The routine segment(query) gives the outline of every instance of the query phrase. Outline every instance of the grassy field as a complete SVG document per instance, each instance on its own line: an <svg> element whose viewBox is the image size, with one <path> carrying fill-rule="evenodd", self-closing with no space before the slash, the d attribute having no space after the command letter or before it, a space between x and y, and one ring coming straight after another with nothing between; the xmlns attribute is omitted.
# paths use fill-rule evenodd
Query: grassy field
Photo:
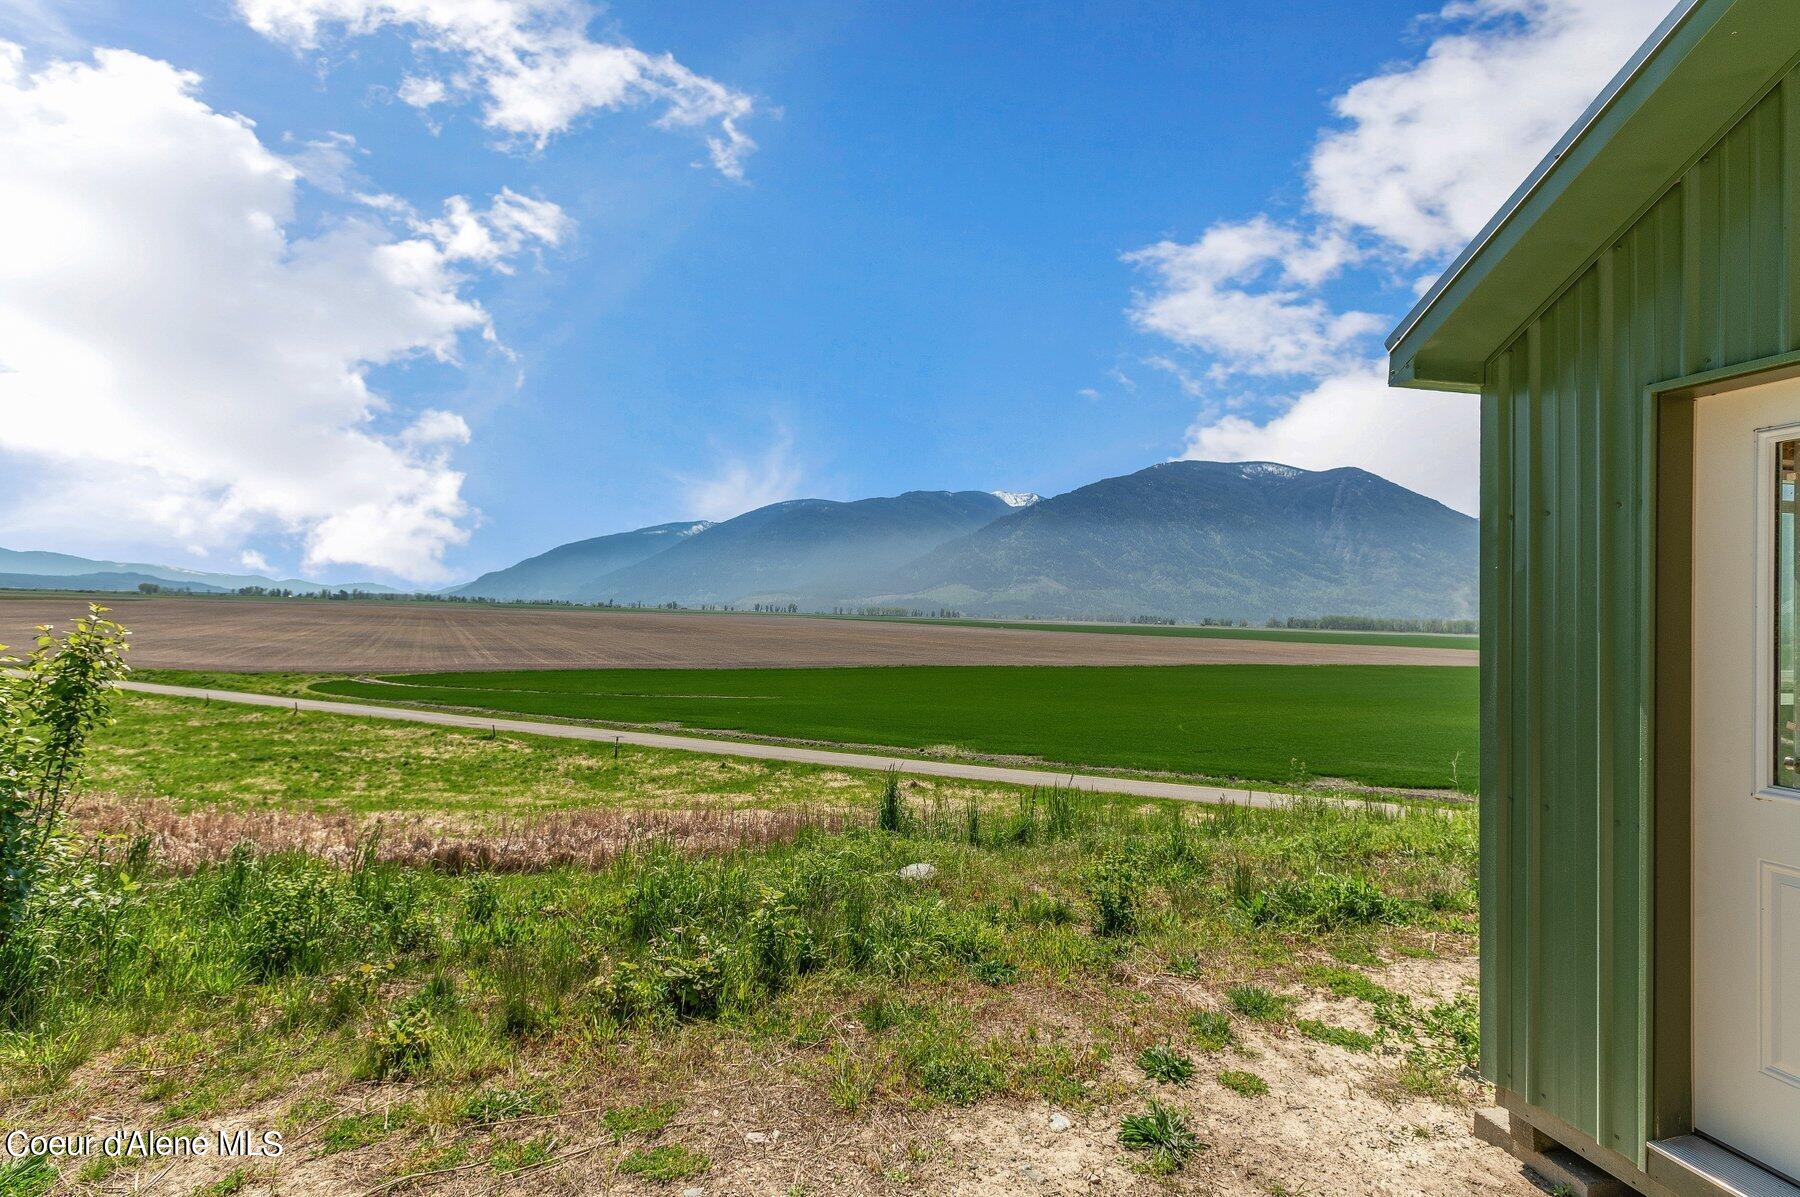
<svg viewBox="0 0 1800 1197"><path fill-rule="evenodd" d="M490 734L310 712L304 713L129 693L118 700L115 720L93 747L87 774L91 790L131 799L167 800L188 811L215 806L352 815L426 815L472 822L576 810L609 809L652 810L777 810L822 801L866 805L880 792L881 776L802 765L711 757L639 747L613 747L547 737ZM959 801L976 788L947 784L925 791Z"/></svg>
<svg viewBox="0 0 1800 1197"><path fill-rule="evenodd" d="M1479 649L1479 637L1475 635L1443 633L1369 632L1346 630L1139 624L1021 620L992 620L957 618L835 617L967 627L1211 639L1228 639L1321 644L1358 644L1387 647Z"/></svg>
<svg viewBox="0 0 1800 1197"><path fill-rule="evenodd" d="M800 1194L941 1191L1031 1159L1033 1167L1117 1193L1192 1179L1209 1191L1294 1192L1356 1150L1358 1176L1399 1189L1422 1178L1500 1192L1503 1173L1473 1179L1461 1104L1471 1096L1476 829L1472 811L1422 811L1402 817L1312 802L1269 812L919 782L553 741L132 696L98 746L63 887L38 924L45 969L0 1036L0 1124L76 1128L95 1113L166 1129L248 1124L284 1130L290 1150L279 1162L96 1160L4 1165L8 1197L160 1185L169 1192L361 1191L391 1182L448 1193L502 1185L650 1194L681 1185ZM655 816L722 805L746 817L707 839L625 834L581 868L516 852L528 824L574 835L573 814ZM444 829L494 841L488 869L440 855ZM1052 1108L1074 1122L1061 1138L1039 1128ZM441 834L407 839L409 817Z"/></svg>
<svg viewBox="0 0 1800 1197"><path fill-rule="evenodd" d="M1024 758L1050 763L1283 783L1328 776L1376 786L1429 787L1474 786L1478 735L1476 670L1444 667L1231 665L1153 667L897 667L860 669L551 671L400 675L375 680L327 679L310 683L312 693L374 701L450 705L496 712L751 734L800 740Z"/></svg>

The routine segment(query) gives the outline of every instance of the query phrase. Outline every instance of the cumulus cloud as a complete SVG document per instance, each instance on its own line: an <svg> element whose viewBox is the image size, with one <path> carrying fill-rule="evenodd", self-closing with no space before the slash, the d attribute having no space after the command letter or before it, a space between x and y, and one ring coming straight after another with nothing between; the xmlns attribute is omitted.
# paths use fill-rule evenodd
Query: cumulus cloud
<svg viewBox="0 0 1800 1197"><path fill-rule="evenodd" d="M482 122L504 138L541 147L589 112L647 105L659 108L659 126L702 131L712 165L728 178L742 179L745 160L756 144L742 127L756 109L752 97L690 70L668 54L651 54L618 40L596 40L587 31L597 11L583 0L237 0L238 13L257 32L301 50L316 49L330 33L360 37L389 27L408 32L427 63L421 72L404 76L395 93L402 102L424 110L470 97L480 97Z"/></svg>
<svg viewBox="0 0 1800 1197"><path fill-rule="evenodd" d="M1320 381L1273 418L1260 423L1232 414L1191 426L1183 458L1205 460L1276 461L1312 470L1356 465L1473 515L1479 506L1478 475L1471 467L1478 454L1479 420L1478 408L1465 397L1389 388L1383 361L1362 361Z"/></svg>
<svg viewBox="0 0 1800 1197"><path fill-rule="evenodd" d="M796 497L803 480L803 472L794 459L792 438L784 434L761 454L751 458L734 455L723 460L711 474L681 478L689 511L698 517L711 520L724 520L762 506Z"/></svg>
<svg viewBox="0 0 1800 1197"><path fill-rule="evenodd" d="M1429 44L1423 58L1359 82L1332 103L1343 124L1323 136L1313 151L1309 171L1310 200L1317 212L1364 231L1413 261L1454 253L1472 238L1669 11L1671 0L1459 0L1440 11L1447 30Z"/></svg>
<svg viewBox="0 0 1800 1197"><path fill-rule="evenodd" d="M212 109L199 95L199 77L152 58L113 49L28 72L17 46L0 47L0 281L0 453L49 480L60 495L84 495L88 511L21 500L2 516L10 527L50 531L59 507L70 523L99 509L196 551L236 546L254 532L289 536L302 546L305 565L368 564L421 582L442 579L444 549L465 540L469 512L449 451L469 437L462 418L437 410L404 417L370 383L371 370L421 357L453 362L466 334L493 336L487 313L467 292L465 268L502 266L508 256L567 235L569 224L553 204L505 191L480 210L458 197L430 220L391 218L358 205L309 232L296 227L304 168L264 144L249 120Z"/></svg>
<svg viewBox="0 0 1800 1197"><path fill-rule="evenodd" d="M1127 255L1152 281L1130 308L1135 325L1170 341L1172 352L1147 359L1202 401L1200 417L1189 431L1185 457L1280 460L1302 466L1362 465L1467 511L1475 508L1476 414L1471 402L1390 391L1364 340L1399 316L1338 310L1327 284L1356 267L1429 280L1486 222L1668 12L1669 0L1452 0L1428 21L1435 34L1421 56L1357 83L1332 102L1336 122L1321 133L1307 164L1307 208L1285 223L1263 215L1215 224L1190 243L1165 241ZM1218 397L1233 376L1306 378L1311 386L1297 392L1261 391L1271 415L1259 423L1240 414L1242 396Z"/></svg>
<svg viewBox="0 0 1800 1197"><path fill-rule="evenodd" d="M1330 366L1347 346L1382 327L1381 318L1365 312L1335 312L1311 289L1343 268L1354 256L1348 240L1332 233L1312 237L1260 215L1248 221L1213 225L1199 240L1186 244L1164 241L1128 255L1126 259L1150 272L1156 288L1140 296L1131 313L1138 327L1210 354L1220 371L1266 374L1308 374Z"/></svg>

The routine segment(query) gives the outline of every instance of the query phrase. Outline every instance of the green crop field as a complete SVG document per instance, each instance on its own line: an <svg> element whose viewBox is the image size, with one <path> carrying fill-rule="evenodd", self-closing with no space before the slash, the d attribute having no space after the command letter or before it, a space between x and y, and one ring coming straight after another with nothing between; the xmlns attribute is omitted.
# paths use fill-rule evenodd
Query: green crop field
<svg viewBox="0 0 1800 1197"><path fill-rule="evenodd" d="M1374 785L1471 788L1474 784L1478 734L1476 669L1449 667L1204 665L1157 667L910 667L754 670L619 670L399 675L378 679L324 679L307 687L315 693L367 700L455 706L521 715L655 725L811 741L1029 758L1052 763L1279 782L1326 776Z"/></svg>

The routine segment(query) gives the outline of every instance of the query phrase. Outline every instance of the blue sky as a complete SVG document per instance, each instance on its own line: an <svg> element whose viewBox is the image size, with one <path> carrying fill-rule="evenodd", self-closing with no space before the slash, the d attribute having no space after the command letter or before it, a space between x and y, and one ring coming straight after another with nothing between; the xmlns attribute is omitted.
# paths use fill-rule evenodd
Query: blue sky
<svg viewBox="0 0 1800 1197"><path fill-rule="evenodd" d="M1363 465L1468 510L1475 424L1469 400L1386 393L1375 373L1383 334L1662 15L1659 0L1466 0L1446 8L1387 0L1305 3L871 4L806 2L582 5L574 0L490 0L501 22L471 32L459 0L219 0L158 4L0 0L0 153L30 167L0 195L0 291L0 545L438 585L583 536L805 495L852 498L918 488L1061 490L1185 454Z"/></svg>

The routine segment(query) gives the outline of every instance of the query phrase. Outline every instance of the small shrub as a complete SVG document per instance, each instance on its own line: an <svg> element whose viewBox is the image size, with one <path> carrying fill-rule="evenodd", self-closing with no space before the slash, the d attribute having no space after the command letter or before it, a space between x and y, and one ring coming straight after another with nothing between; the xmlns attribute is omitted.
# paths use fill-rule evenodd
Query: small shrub
<svg viewBox="0 0 1800 1197"><path fill-rule="evenodd" d="M1200 1147L1183 1112L1152 1100L1144 1113L1126 1117L1121 1122L1119 1136L1121 1144L1128 1149L1149 1154L1151 1170L1160 1174L1177 1172Z"/></svg>
<svg viewBox="0 0 1800 1197"><path fill-rule="evenodd" d="M248 971L258 979L269 979L290 973L317 972L343 938L342 925L348 922L342 895L333 878L309 868L291 872L263 869L252 889L241 898L240 956Z"/></svg>
<svg viewBox="0 0 1800 1197"><path fill-rule="evenodd" d="M429 1012L423 1008L415 1007L389 1017L367 1043L360 1075L365 1078L379 1081L405 1079L419 1074L429 1062L432 1054L434 1034Z"/></svg>
<svg viewBox="0 0 1800 1197"><path fill-rule="evenodd" d="M1094 907L1093 928L1096 934L1105 937L1129 935L1136 930L1138 919L1138 909L1144 887L1144 879L1140 866L1126 854L1115 850L1106 854L1088 870L1084 876L1089 897Z"/></svg>
<svg viewBox="0 0 1800 1197"><path fill-rule="evenodd" d="M1137 1066L1144 1074L1152 1079L1175 1085L1185 1085L1193 1076L1195 1067L1191 1059L1184 1054L1166 1045L1154 1045L1143 1050L1136 1059Z"/></svg>
<svg viewBox="0 0 1800 1197"><path fill-rule="evenodd" d="M1240 1070L1227 1070L1219 1074L1218 1080L1221 1085L1245 1097L1257 1097L1265 1095L1269 1092L1269 1087L1262 1078L1251 1072Z"/></svg>
<svg viewBox="0 0 1800 1197"><path fill-rule="evenodd" d="M1235 1042L1235 1036L1229 1016L1219 1011L1195 1011L1188 1019L1189 1030L1199 1048L1204 1051L1213 1052L1224 1050Z"/></svg>
<svg viewBox="0 0 1800 1197"><path fill-rule="evenodd" d="M728 950L703 932L682 935L676 934L652 946L649 964L657 973L670 1004L678 1015L689 1018L710 1018L717 1015L725 989Z"/></svg>
<svg viewBox="0 0 1800 1197"><path fill-rule="evenodd" d="M619 1162L619 1171L651 1180L666 1181L685 1179L702 1174L710 1169L711 1161L707 1156L678 1144L665 1144L651 1148L635 1150Z"/></svg>
<svg viewBox="0 0 1800 1197"><path fill-rule="evenodd" d="M1291 1000L1260 986L1245 985L1231 988L1227 992L1227 998L1234 1010L1248 1018L1269 1022L1278 1021L1286 1017Z"/></svg>
<svg viewBox="0 0 1800 1197"><path fill-rule="evenodd" d="M1303 1019L1296 1022L1295 1027L1300 1033L1313 1040L1359 1052L1365 1052L1372 1049L1376 1041L1373 1036L1347 1028L1309 1019Z"/></svg>

